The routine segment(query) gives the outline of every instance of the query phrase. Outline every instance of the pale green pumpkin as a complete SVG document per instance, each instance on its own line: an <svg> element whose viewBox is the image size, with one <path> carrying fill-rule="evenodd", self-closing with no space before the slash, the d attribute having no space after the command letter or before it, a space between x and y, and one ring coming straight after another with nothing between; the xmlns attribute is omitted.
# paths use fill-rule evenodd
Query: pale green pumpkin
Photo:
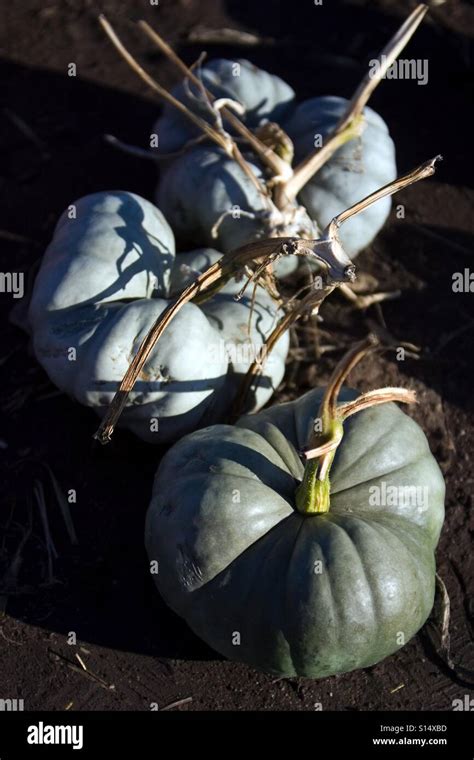
<svg viewBox="0 0 474 760"><path fill-rule="evenodd" d="M344 423L344 434L331 469L330 510L325 514L300 514L295 507L295 493L304 473L299 454L306 441L323 394L315 389L298 400L241 419L235 427L217 425L186 436L167 453L158 470L146 524L146 544L150 560L157 560L160 572L153 576L165 601L210 646L227 657L280 676L323 677L373 665L406 644L426 621L434 601L435 577L434 553L444 516L444 481L421 428L393 403L362 411ZM383 502L393 488L407 487L422 497L377 505L377 493ZM357 397L357 393L345 390L340 399Z"/></svg>

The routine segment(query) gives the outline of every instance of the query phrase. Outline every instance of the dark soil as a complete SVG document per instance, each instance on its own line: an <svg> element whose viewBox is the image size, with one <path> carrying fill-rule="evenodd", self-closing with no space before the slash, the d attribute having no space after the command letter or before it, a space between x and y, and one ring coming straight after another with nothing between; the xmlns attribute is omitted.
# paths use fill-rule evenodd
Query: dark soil
<svg viewBox="0 0 474 760"><path fill-rule="evenodd" d="M397 383L417 389L421 404L411 412L425 430L447 480L447 517L436 559L451 600L451 652L455 667L450 667L429 635L433 623L395 655L373 668L320 681L278 680L221 659L167 609L153 588L143 547L143 522L154 472L163 452L119 431L105 449L92 441L96 416L55 391L31 354L25 334L7 322L13 298L2 293L1 383L0 390L2 455L0 479L3 496L0 600L4 613L0 621L0 698L24 698L26 710L146 710L188 698L182 710L312 710L321 703L323 710L447 710L470 689L467 669L474 667L472 632L474 603L473 566L471 557L474 429L472 414L474 295L452 293L452 274L473 266L474 194L469 158L472 135L470 80L474 10L470 3L452 1L435 7L406 50L407 56L429 59L429 83L383 82L372 101L388 123L397 146L399 171L403 172L440 152L445 156L436 176L402 193L395 202L405 205L405 218L392 217L371 248L357 259L359 273L371 273L382 290L402 289L402 298L364 312L351 311L338 295L325 307L321 345L348 346L383 316L393 336L422 346L421 358L397 362L388 356L366 363L354 373L353 384L362 390ZM157 27L189 63L195 60L201 47L187 40L197 26L241 28L274 40L252 48L207 44L211 55L244 56L287 79L302 98L315 94L350 94L366 67L414 4L402 1L324 3L216 0L161 0L158 7L139 0L24 0L3 5L1 60L4 111L0 119L1 150L0 271L30 271L49 241L56 218L68 203L91 191L122 188L152 197L155 167L107 147L102 136L109 132L132 144L144 145L159 107L150 94L118 58L98 26L95 15L102 9L115 24L126 42L168 87L176 78L171 64L153 51L130 22L142 17ZM290 398L325 380L340 352L324 354L318 362L307 330L298 330L304 359L291 357L287 379L276 398ZM78 501L72 508L79 544L71 546L44 466L48 464L64 492L76 488ZM59 554L49 569L40 518L33 492L36 480L44 484L50 527ZM15 115L31 128L34 139L16 126ZM68 77L67 66L77 64L77 77ZM77 647L68 643L72 631L77 634Z"/></svg>

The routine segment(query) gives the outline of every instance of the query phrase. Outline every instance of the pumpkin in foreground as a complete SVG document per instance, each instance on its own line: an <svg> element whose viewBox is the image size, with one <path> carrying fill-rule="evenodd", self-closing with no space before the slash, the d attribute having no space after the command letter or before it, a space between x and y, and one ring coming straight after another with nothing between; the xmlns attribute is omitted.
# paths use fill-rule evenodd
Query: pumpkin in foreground
<svg viewBox="0 0 474 760"><path fill-rule="evenodd" d="M444 517L444 481L421 428L388 399L406 400L398 388L361 395L343 389L338 402L328 406L331 390L337 392L344 375L342 371L324 392L314 389L296 401L275 406L256 415L243 417L235 427L217 424L185 437L166 454L158 470L146 522L145 540L150 561L157 562L156 584L166 603L210 646L227 657L276 675L318 678L371 666L401 648L423 626L433 605L435 588L435 551ZM299 454L309 438L318 443L309 456L304 467ZM314 433L315 420L322 420L322 433Z"/></svg>

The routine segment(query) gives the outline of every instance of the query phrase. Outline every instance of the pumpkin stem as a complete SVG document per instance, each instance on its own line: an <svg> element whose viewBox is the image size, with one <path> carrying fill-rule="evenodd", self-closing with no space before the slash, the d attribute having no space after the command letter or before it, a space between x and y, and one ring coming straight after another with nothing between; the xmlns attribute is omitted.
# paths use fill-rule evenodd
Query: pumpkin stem
<svg viewBox="0 0 474 760"><path fill-rule="evenodd" d="M284 197L287 202L291 202L307 183L330 158L343 143L360 134L364 125L363 110L372 93L412 36L423 19L428 9L428 5L420 4L413 11L383 49L378 57L378 65L375 71L371 68L363 78L350 100L344 113L332 132L328 136L324 146L310 154L295 168L292 176L279 191L280 197Z"/></svg>
<svg viewBox="0 0 474 760"><path fill-rule="evenodd" d="M217 111L218 118L215 127L189 109L186 105L176 98L156 81L138 62L126 48L103 13L99 14L99 22L110 40L118 52L137 75L159 96L174 107L189 120L206 136L210 139L237 163L259 193L270 210L274 207L265 184L260 181L251 168L233 139L220 125L220 115ZM144 22L140 22L146 33L156 42L155 38L162 39ZM202 88L203 86L199 79L189 70L185 67L190 78ZM228 108L223 108L228 117L233 115ZM278 162L284 163L276 156Z"/></svg>
<svg viewBox="0 0 474 760"><path fill-rule="evenodd" d="M336 286L345 286L345 292L352 293L346 283L355 279L355 269L340 243L339 234L340 225L380 199L399 191L420 180L430 176L435 172L435 166L442 156L437 156L381 188L342 212L331 221L318 240L307 241L301 240L299 246L293 245L291 252L288 244L282 244L279 254L274 248L274 257L286 253L309 256L321 263L328 274L327 281L316 290L313 289L290 310L267 338L260 351L259 355L250 367L243 379L234 406L231 419L237 419L245 407L246 397L257 378L262 373L265 360L283 332L288 329L305 314L317 314L323 301ZM378 294L377 299L372 298L372 302L396 294Z"/></svg>
<svg viewBox="0 0 474 760"><path fill-rule="evenodd" d="M313 430L304 453L306 463L302 481L296 490L295 496L296 506L299 512L307 515L328 513L330 506L330 470L338 447L343 437L343 423L350 415L377 405L390 402L416 403L416 395L414 391L401 388L386 388L374 390L360 395L354 401L338 404L338 397L344 382L350 372L365 356L381 347L377 338L371 334L364 340L359 342L343 356L333 372L325 389Z"/></svg>
<svg viewBox="0 0 474 760"><path fill-rule="evenodd" d="M157 94L177 109L197 127L220 147L229 154L230 148L226 136L220 133L207 122L190 110L156 81L138 62L131 54L124 45L103 13L99 17L99 22L110 40L118 52L136 74Z"/></svg>
<svg viewBox="0 0 474 760"><path fill-rule="evenodd" d="M325 426L325 441L311 452L320 451L320 458L310 457L305 467L302 483L297 487L295 498L298 511L303 514L322 514L329 511L330 501L330 485L329 474L336 450L343 436L343 428L342 421L336 418L327 422Z"/></svg>
<svg viewBox="0 0 474 760"><path fill-rule="evenodd" d="M276 175L283 174L287 179L292 173L291 166L257 135L251 132L232 110L227 102L223 102L220 111L227 122L243 137L263 163ZM165 40L147 22L140 20L138 24L148 37L168 58L177 67L187 80L192 82L207 95L211 101L216 105L215 97L194 73L182 60Z"/></svg>
<svg viewBox="0 0 474 760"><path fill-rule="evenodd" d="M281 182L276 186L274 195L276 207L282 209L290 206L300 191L316 173L332 156L336 151L346 143L360 136L365 128L365 121L362 115L356 117L333 135L323 146L299 165L294 171L293 175L285 182Z"/></svg>
<svg viewBox="0 0 474 760"><path fill-rule="evenodd" d="M333 218L326 229L325 234L333 238L337 237L337 231L342 224L354 216L360 213L373 204L384 197L392 195L421 180L431 176L435 173L437 163L442 160L442 156L439 154L431 159L430 159L419 166L375 191L356 203Z"/></svg>
<svg viewBox="0 0 474 760"><path fill-rule="evenodd" d="M128 396L153 349L160 337L183 306L190 301L198 302L217 292L234 276L245 270L246 265L258 266L263 261L271 262L280 255L298 255L313 256L326 265L332 289L340 282L354 279L355 269L339 245L341 251L330 252L327 246L327 241L311 240L302 240L294 238L271 238L250 243L224 255L221 259L211 266L181 292L166 308L151 327L130 364L94 437L104 445L110 441L116 424L126 404ZM321 256L315 252L322 246ZM324 295L329 291L323 289Z"/></svg>

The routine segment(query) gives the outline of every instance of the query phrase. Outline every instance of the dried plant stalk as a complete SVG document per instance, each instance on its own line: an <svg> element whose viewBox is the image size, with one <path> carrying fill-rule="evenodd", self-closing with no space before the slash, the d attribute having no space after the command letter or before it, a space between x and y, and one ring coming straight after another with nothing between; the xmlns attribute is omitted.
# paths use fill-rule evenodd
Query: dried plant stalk
<svg viewBox="0 0 474 760"><path fill-rule="evenodd" d="M428 9L426 5L422 4L417 6L379 55L379 65L375 77L369 71L360 83L351 99L343 116L328 137L323 148L318 149L305 158L294 170L293 175L284 185L280 185L278 189L279 198L275 198L277 206L286 205L293 200L307 183L343 143L351 139L357 131L361 130L361 122L363 110L374 90L410 39L423 19Z"/></svg>
<svg viewBox="0 0 474 760"><path fill-rule="evenodd" d="M184 104L165 89L152 77L145 70L131 54L124 45L105 16L102 13L99 17L99 22L118 52L132 69L149 87L163 99L172 105L189 120L193 122L204 134L234 159L264 199L270 199L265 185L256 176L249 165L242 155L234 140L226 133L222 133L192 111Z"/></svg>
<svg viewBox="0 0 474 760"><path fill-rule="evenodd" d="M271 171L275 175L287 178L292 174L292 170L288 163L279 157L271 148L267 146L255 135L245 125L228 107L223 107L221 111L222 115L227 121L247 142L252 148L255 153ZM203 87L202 83L194 73L182 60L161 36L146 22L142 20L137 23L150 39L176 66L184 76L199 87ZM209 98L213 101L215 96L208 89L204 88Z"/></svg>
<svg viewBox="0 0 474 760"><path fill-rule="evenodd" d="M337 245L339 228L345 222L382 198L394 194L411 185L434 174L437 162L441 160L441 156L437 156L381 188L342 212L331 221L322 237L324 239L333 241L333 248ZM256 377L262 372L265 361L281 334L279 324L268 337L261 349L258 360L254 361L242 381L237 397L233 412L234 417L238 417L246 405L246 397ZM309 294L283 318L285 329L289 329L301 316L309 311L311 306L318 309L328 293L319 301L313 292ZM346 285L342 282L337 284L347 289Z"/></svg>
<svg viewBox="0 0 474 760"><path fill-rule="evenodd" d="M358 214L377 201L385 197L396 193L423 179L430 177L435 173L437 163L443 159L439 153L438 155L422 164L411 171L379 189L336 216L329 225L329 229L335 229L352 217Z"/></svg>
<svg viewBox="0 0 474 760"><path fill-rule="evenodd" d="M266 339L259 352L241 382L230 417L230 422L238 419L244 410L251 387L256 382L263 371L265 361L283 334L303 316L309 312L315 315L319 310L322 303L337 286L335 282L316 290L312 289L305 297L301 299L293 309L284 315Z"/></svg>
<svg viewBox="0 0 474 760"><path fill-rule="evenodd" d="M215 292L225 285L231 277L241 273L249 263L261 264L266 259L270 265L276 255L302 255L314 257L322 265L326 267L328 275L335 284L341 281L352 280L354 276L354 267L338 243L332 251L331 241L327 239L317 240L301 240L294 238L269 238L269 239L248 244L224 256L184 289L178 298L168 306L156 321L142 342L123 379L95 436L102 443L107 443L110 439L117 421L126 403L128 396L139 376L145 363L159 338L183 306L190 301L210 292Z"/></svg>

